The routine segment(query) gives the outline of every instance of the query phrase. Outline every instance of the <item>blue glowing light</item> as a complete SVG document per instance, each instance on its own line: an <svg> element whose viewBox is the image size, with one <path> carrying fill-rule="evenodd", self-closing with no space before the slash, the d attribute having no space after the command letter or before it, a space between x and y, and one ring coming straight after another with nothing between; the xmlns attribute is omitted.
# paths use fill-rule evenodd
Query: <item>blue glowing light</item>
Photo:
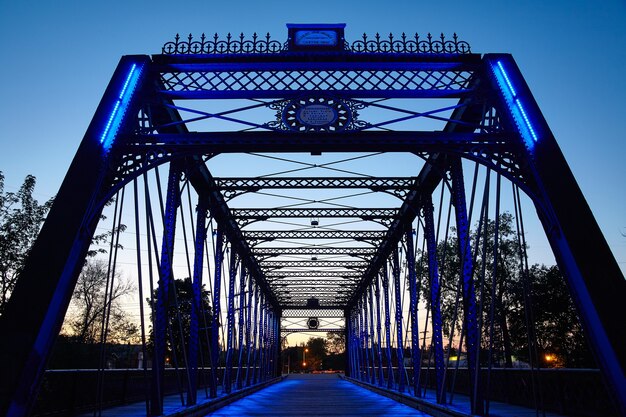
<svg viewBox="0 0 626 417"><path fill-rule="evenodd" d="M516 96L517 94L509 79L507 74L503 67L501 62L499 61L498 60L497 64L502 73L507 84L513 96Z"/></svg>
<svg viewBox="0 0 626 417"><path fill-rule="evenodd" d="M538 140L538 136L533 126L521 100L518 96L516 91L501 61L497 61L496 66L493 67L494 72L504 94L505 101L506 101L525 141L530 148L534 147L534 145Z"/></svg>
<svg viewBox="0 0 626 417"><path fill-rule="evenodd" d="M519 98L516 98L515 101L516 106L518 107L527 126L532 136L535 143L538 139L533 127L527 115Z"/></svg>
<svg viewBox="0 0 626 417"><path fill-rule="evenodd" d="M122 88L116 100L107 122L100 138L100 142L107 151L110 148L121 125L128 106L129 105L134 91L137 85L143 67L138 67L137 64L133 64L126 78Z"/></svg>

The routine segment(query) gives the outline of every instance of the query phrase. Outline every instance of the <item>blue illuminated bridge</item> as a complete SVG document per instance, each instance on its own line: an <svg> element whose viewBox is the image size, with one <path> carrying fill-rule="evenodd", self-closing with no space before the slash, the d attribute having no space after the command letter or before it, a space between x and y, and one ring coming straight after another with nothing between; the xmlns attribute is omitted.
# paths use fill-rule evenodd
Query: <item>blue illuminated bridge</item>
<svg viewBox="0 0 626 417"><path fill-rule="evenodd" d="M345 37L345 25L289 25L286 40L276 41L268 35L176 37L159 54L122 56L0 319L0 414L10 416L100 415L105 416L284 416L533 415L626 416L626 326L618 308L626 297L626 282L513 56L506 54L477 54L459 37L404 35ZM86 293L99 302L85 310Z"/></svg>

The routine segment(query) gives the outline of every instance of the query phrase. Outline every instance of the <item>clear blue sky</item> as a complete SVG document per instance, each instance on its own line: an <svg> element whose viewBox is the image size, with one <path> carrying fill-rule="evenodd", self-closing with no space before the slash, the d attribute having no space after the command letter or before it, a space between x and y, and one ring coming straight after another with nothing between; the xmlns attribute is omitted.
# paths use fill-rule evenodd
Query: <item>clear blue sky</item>
<svg viewBox="0 0 626 417"><path fill-rule="evenodd" d="M111 0L105 2L69 1L24 2L0 0L1 88L0 164L9 191L18 187L27 173L38 177L37 195L42 199L55 194L120 56L127 54L159 53L162 44L177 34L271 32L276 39L286 39L285 23L347 23L346 38L352 41L363 33L457 33L471 44L474 52L512 52L526 78L623 270L626 264L626 206L626 141L623 124L626 113L626 6L625 0L591 1L450 1L446 2L390 1L371 2L326 0L304 1L191 1L183 2Z"/></svg>

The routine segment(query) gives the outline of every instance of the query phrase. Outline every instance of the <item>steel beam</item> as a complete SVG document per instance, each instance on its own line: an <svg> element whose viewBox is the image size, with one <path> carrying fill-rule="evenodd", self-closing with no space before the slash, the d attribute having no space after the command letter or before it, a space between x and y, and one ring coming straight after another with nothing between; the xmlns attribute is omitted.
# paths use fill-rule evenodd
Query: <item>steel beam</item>
<svg viewBox="0 0 626 417"><path fill-rule="evenodd" d="M200 159L196 158L189 162L188 171L189 179L192 184L199 194L204 194L208 196L209 206L209 210L213 218L218 221L218 226L231 244L232 249L238 253L247 271L260 286L261 289L267 293L268 300L274 308L279 309L280 308L277 302L273 297L268 287L263 273L253 255L247 241L242 234L241 230L232 218L229 208L220 193L214 190L213 183L213 179L205 164Z"/></svg>
<svg viewBox="0 0 626 417"><path fill-rule="evenodd" d="M517 141L525 144L524 158L535 182L535 193L534 204L559 266L565 277L582 324L599 366L602 370L619 413L626 415L626 350L623 345L626 338L626 328L620 315L615 313L615 306L621 305L626 297L626 281L558 145L513 58L507 54L489 54L484 56L485 70L492 91L498 92L500 108L509 129L518 133ZM514 87L513 100L524 104L527 121L522 123L534 129L535 137L528 137L528 131L517 125L510 99L510 86ZM502 74L500 67L504 70L511 86L500 85L497 73Z"/></svg>
<svg viewBox="0 0 626 417"><path fill-rule="evenodd" d="M291 231L287 230L285 231L243 231L241 236L245 239L251 241L267 241L293 239L316 239L351 240L368 242L381 240L386 236L386 231L376 231L372 230L358 231L313 230L301 230Z"/></svg>
<svg viewBox="0 0 626 417"><path fill-rule="evenodd" d="M224 250L225 236L219 227L216 232L215 243L213 286L213 295L212 312L213 314L211 326L211 338L210 342L211 356L212 361L211 365L212 369L212 375L218 376L218 372L219 360L221 351L219 341L219 327L221 323L220 315L221 307L221 287L222 269L224 257ZM210 397L214 399L217 395L217 380L212 379L210 385Z"/></svg>
<svg viewBox="0 0 626 417"><path fill-rule="evenodd" d="M480 369L478 358L480 346L480 336L478 328L478 322L475 290L473 276L473 261L469 231L470 226L468 222L462 163L460 158L453 156L450 160L450 169L452 184L452 199L455 210L459 257L461 264L460 268L463 304L465 339L469 376L470 393L474 393L479 396L470 395L471 410L473 414L483 415L482 395L478 395L481 391L479 385L481 380L478 376Z"/></svg>
<svg viewBox="0 0 626 417"><path fill-rule="evenodd" d="M306 208L276 209L270 208L266 209L262 208L238 208L230 210L232 218L237 219L261 221L273 218L359 218L363 220L388 219L394 218L397 212L397 209L374 208Z"/></svg>
<svg viewBox="0 0 626 417"><path fill-rule="evenodd" d="M460 153L471 154L478 147L486 152L496 153L511 149L510 141L513 135L504 133L491 133L423 131L406 132L398 131L381 132L373 131L344 132L339 134L315 133L311 132L304 135L272 131L266 132L204 132L134 135L125 136L124 153L134 155L157 150L175 155L184 154L240 153L244 148L248 152L266 152L279 153L302 152L353 152L356 148L361 152L437 152L447 150Z"/></svg>
<svg viewBox="0 0 626 417"><path fill-rule="evenodd" d="M371 380L372 384L376 384L376 362L374 332L375 334L374 321L373 296L373 285L370 285L369 290L365 295L367 299L367 304L369 311L369 327L370 331L369 336L371 343L370 342L371 367Z"/></svg>
<svg viewBox="0 0 626 417"><path fill-rule="evenodd" d="M321 333L342 333L346 330L342 328L320 328L316 329L302 328L289 328L285 327L280 329L281 334L300 333L318 332Z"/></svg>
<svg viewBox="0 0 626 417"><path fill-rule="evenodd" d="M260 247L254 248L252 251L255 256L274 257L284 255L343 255L357 257L369 256L376 253L375 249L366 247L320 247L311 246L309 247Z"/></svg>
<svg viewBox="0 0 626 417"><path fill-rule="evenodd" d="M149 56L126 56L121 59L115 71L64 179L35 243L31 249L24 267L0 318L0 404L0 415L21 416L28 414L36 398L39 384L53 345L59 333L77 280L102 210L101 196L109 191L104 185L108 183L110 172L102 168L108 165L110 158L101 141L104 129L133 64L143 67L149 60ZM119 132L124 132L126 122L122 118ZM138 84L137 91L141 89L143 75Z"/></svg>
<svg viewBox="0 0 626 417"><path fill-rule="evenodd" d="M190 315L190 329L188 349L189 352L188 357L191 386L189 388L187 398L187 404L192 405L196 404L197 400L198 363L199 349L199 326L200 320L204 321L204 313L202 291L202 278L204 261L204 251L206 236L207 205L205 199L200 196L197 208L196 229L195 233L194 252L194 264L192 284L193 297Z"/></svg>
<svg viewBox="0 0 626 417"><path fill-rule="evenodd" d="M277 270L265 272L269 284L274 284L281 283L281 280L295 278L333 278L344 279L352 282L356 279L362 277L362 273L355 271L345 271L327 270L313 271L309 270L299 271L286 271Z"/></svg>
<svg viewBox="0 0 626 417"><path fill-rule="evenodd" d="M363 261L328 261L321 260L317 261L264 261L259 264L263 270L285 268L335 268L358 269L363 269L367 267L368 263Z"/></svg>
<svg viewBox="0 0 626 417"><path fill-rule="evenodd" d="M419 332L418 309L419 295L417 291L417 283L413 235L411 228L405 232L406 249L407 271L409 286L409 290L410 304L409 311L411 322L411 351L413 367L413 395L418 398L420 391L420 387L418 373L419 368L421 365L421 353L419 345Z"/></svg>
<svg viewBox="0 0 626 417"><path fill-rule="evenodd" d="M278 288L282 288L286 287L290 288L303 286L308 287L313 287L313 288L326 286L339 287L350 288L356 286L356 282L352 280L314 280L306 279L304 280L281 280L274 282L270 282L270 287L275 290Z"/></svg>
<svg viewBox="0 0 626 417"><path fill-rule="evenodd" d="M244 192L253 192L265 189L338 189L342 188L349 189L368 189L374 191L404 191L411 188L417 178L413 177L297 177L275 177L271 178L259 177L246 178L240 177L214 177L216 189L221 191Z"/></svg>
<svg viewBox="0 0 626 417"><path fill-rule="evenodd" d="M156 416L163 414L163 392L166 344L169 320L168 316L171 287L174 285L173 281L172 266L174 250L174 239L176 227L177 210L180 204L180 193L179 184L181 177L180 166L172 164L169 172L166 199L165 213L163 213L164 227L159 272L159 281L157 292L155 312L153 369L150 411L151 415Z"/></svg>
<svg viewBox="0 0 626 417"><path fill-rule="evenodd" d="M436 384L437 402L441 404L445 404L445 388L443 384L445 376L445 366L443 352L441 306L440 302L441 296L438 267L437 252L437 244L434 225L433 208L432 202L428 202L423 205L424 225L424 230L426 241L428 256L428 267L430 286L430 295L429 297L431 310L432 330L432 348L434 352L436 376Z"/></svg>
<svg viewBox="0 0 626 417"><path fill-rule="evenodd" d="M229 285L227 299L228 303L227 318L226 347L226 354L224 372L224 390L228 395L232 389L232 385L231 381L232 377L232 360L234 340L235 314L235 308L234 304L235 296L235 284L237 272L237 267L238 261L236 252L231 249L229 273ZM245 270L242 266L242 271Z"/></svg>
<svg viewBox="0 0 626 417"><path fill-rule="evenodd" d="M376 302L376 322L377 344L377 352L376 352L378 360L378 386L383 388L384 380L383 364L382 353L382 335L381 312L380 298L381 299L379 280L380 282L380 277L376 276L374 279L374 294Z"/></svg>
<svg viewBox="0 0 626 417"><path fill-rule="evenodd" d="M387 373L387 389L393 389L394 381L392 362L391 323L391 316L389 300L389 277L388 273L387 262L384 262L382 270L382 280L384 303L386 345Z"/></svg>
<svg viewBox="0 0 626 417"><path fill-rule="evenodd" d="M244 353L244 328L245 316L247 311L245 303L246 297L245 285L247 276L245 269L242 266L239 285L239 294L238 339L238 344L237 344L239 352L238 358L236 380L236 389L243 389L243 384L242 378L243 376L242 372Z"/></svg>
<svg viewBox="0 0 626 417"><path fill-rule="evenodd" d="M403 324L402 293L400 275L399 249L397 248L392 251L392 269L395 293L395 317L396 321L397 343L398 379L398 391L402 393L405 389L405 377L403 331Z"/></svg>

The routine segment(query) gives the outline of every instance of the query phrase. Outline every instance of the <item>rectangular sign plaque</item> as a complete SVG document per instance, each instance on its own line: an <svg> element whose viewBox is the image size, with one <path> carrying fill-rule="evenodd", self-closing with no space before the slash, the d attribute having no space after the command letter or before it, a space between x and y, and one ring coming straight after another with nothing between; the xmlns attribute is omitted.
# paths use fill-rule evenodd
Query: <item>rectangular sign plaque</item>
<svg viewBox="0 0 626 417"><path fill-rule="evenodd" d="M343 50L345 24L288 24L288 40L289 50L296 51L315 50L320 51L339 51Z"/></svg>

